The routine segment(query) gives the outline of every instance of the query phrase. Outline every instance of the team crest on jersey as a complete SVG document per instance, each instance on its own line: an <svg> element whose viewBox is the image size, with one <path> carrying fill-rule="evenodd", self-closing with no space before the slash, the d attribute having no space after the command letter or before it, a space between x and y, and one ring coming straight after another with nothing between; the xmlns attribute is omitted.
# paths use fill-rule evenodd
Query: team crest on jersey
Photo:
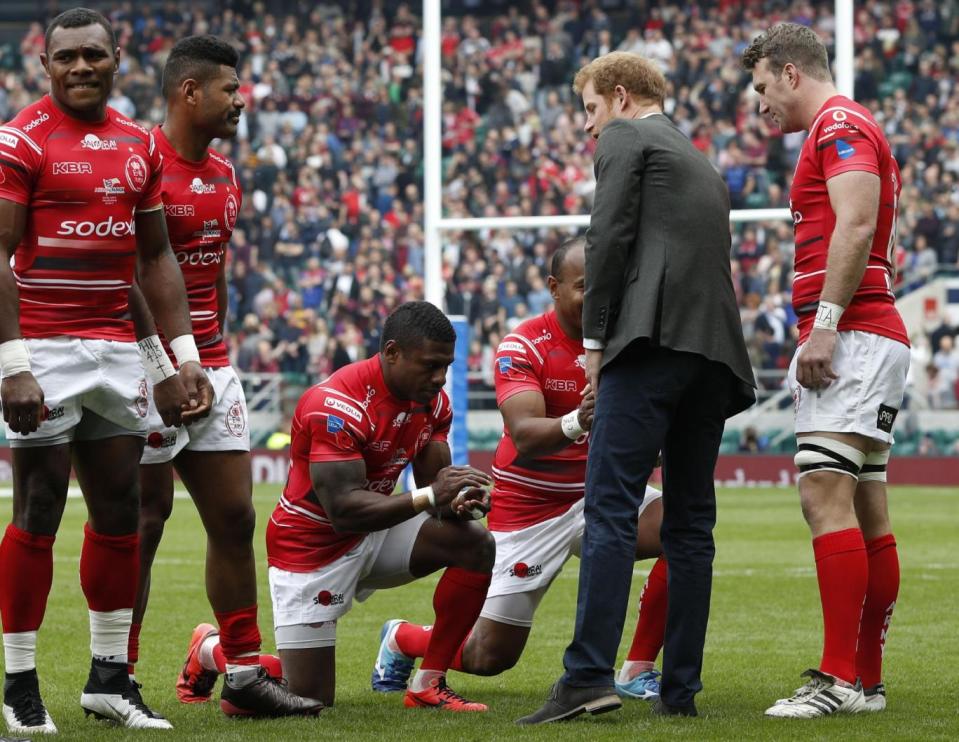
<svg viewBox="0 0 959 742"><path fill-rule="evenodd" d="M135 409L139 417L144 418L146 417L148 410L147 384L145 379L140 379L138 387L138 395L134 402Z"/></svg>
<svg viewBox="0 0 959 742"><path fill-rule="evenodd" d="M224 222L227 229L231 231L234 229L238 214L238 206L237 201L234 195L231 192L227 197L224 207Z"/></svg>
<svg viewBox="0 0 959 742"><path fill-rule="evenodd" d="M96 151L117 151L117 141L110 139L102 139L91 133L87 133L81 141L81 148Z"/></svg>
<svg viewBox="0 0 959 742"><path fill-rule="evenodd" d="M95 189L95 192L103 195L103 204L110 205L117 203L117 196L125 194L125 190L122 185L119 178L103 178L103 186Z"/></svg>
<svg viewBox="0 0 959 742"><path fill-rule="evenodd" d="M229 433L235 437L241 438L246 428L246 419L243 406L239 400L232 403L227 412L225 420L226 428Z"/></svg>
<svg viewBox="0 0 959 742"><path fill-rule="evenodd" d="M142 157L136 154L131 154L126 163L124 170L127 182L133 191L140 193L146 184L147 178L147 167L146 163Z"/></svg>

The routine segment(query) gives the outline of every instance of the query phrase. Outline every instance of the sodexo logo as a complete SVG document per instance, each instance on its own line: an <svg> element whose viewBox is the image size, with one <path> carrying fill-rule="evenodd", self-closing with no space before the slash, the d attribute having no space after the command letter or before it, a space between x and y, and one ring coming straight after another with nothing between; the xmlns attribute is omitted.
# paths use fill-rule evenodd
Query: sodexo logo
<svg viewBox="0 0 959 742"><path fill-rule="evenodd" d="M135 235L135 222L131 219L127 221L115 220L110 216L107 220L100 222L70 220L61 222L57 234L63 236L96 237L113 237L117 238Z"/></svg>

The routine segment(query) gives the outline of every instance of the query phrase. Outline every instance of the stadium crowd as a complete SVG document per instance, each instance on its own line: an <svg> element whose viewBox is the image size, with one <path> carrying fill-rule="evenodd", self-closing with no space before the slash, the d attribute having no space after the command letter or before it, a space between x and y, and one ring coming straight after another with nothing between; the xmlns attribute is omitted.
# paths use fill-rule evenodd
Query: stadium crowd
<svg viewBox="0 0 959 742"><path fill-rule="evenodd" d="M201 4L167 3L159 8L129 1L113 4L111 14L124 54L111 105L148 125L162 119L158 74L174 40L193 33L222 34L242 51L241 91L248 103L237 141L220 145L236 164L245 196L231 248L229 315L232 359L238 370L323 375L374 351L382 318L399 302L423 296L422 120L423 102L418 4L383 0L308 3L237 0L209 15ZM584 61L618 48L657 59L672 85L666 111L720 170L729 187L733 208L784 207L802 135L784 135L761 118L738 57L755 32L781 19L807 23L830 41L834 31L833 2L761 0L684 3L653 0L530 0L447 0L442 28L444 211L449 216L588 214L593 186L591 141L583 132L582 106L569 89L573 74ZM904 183L896 262L905 281L921 280L942 265L959 266L959 1L903 0L859 3L856 10L856 98L876 112L901 164ZM474 329L469 364L479 385L498 340L519 322L551 304L545 280L548 257L567 234L559 230L446 233L443 240L448 311L467 315ZM751 357L764 385L777 388L795 344L795 319L789 301L793 245L791 224L772 222L734 226L732 266ZM934 407L955 407L959 382L956 330L937 317L915 337L913 387ZM44 36L38 21L21 42L22 69L7 71L0 87L0 118L4 119L44 92L46 81L38 59Z"/></svg>

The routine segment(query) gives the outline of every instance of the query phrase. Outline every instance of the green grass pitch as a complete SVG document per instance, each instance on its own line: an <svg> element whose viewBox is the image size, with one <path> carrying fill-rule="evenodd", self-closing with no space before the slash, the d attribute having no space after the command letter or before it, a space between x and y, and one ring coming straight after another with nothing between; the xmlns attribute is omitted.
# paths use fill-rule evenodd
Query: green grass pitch
<svg viewBox="0 0 959 742"><path fill-rule="evenodd" d="M402 708L402 696L373 694L368 684L382 621L395 616L429 623L434 579L377 594L340 621L337 706L312 720L242 721L225 719L214 704L187 707L176 702L173 687L193 625L212 618L203 587L204 534L191 502L178 498L153 575L153 598L141 638L141 660L138 673L146 700L174 723L175 732L131 732L85 719L77 701L89 665L87 617L77 577L84 509L81 499L70 499L57 542L55 580L39 645L40 687L63 740L170 739L198 740L415 739L482 740L513 738L553 740L581 736L591 739L781 739L812 740L959 739L956 689L959 685L959 559L956 555L959 495L956 491L900 488L892 492L891 505L902 562L903 583L886 653L887 712L812 721L764 719L764 707L801 684L799 672L817 664L821 641L821 621L809 538L793 491L749 489L720 491L714 588L699 719L655 719L644 702L630 702L618 713L543 728L519 729L512 721L536 708L561 670L561 654L570 637L576 596L577 562L569 563L539 610L526 654L515 669L494 679L452 674L451 685L465 695L490 704L491 713L458 715ZM262 533L280 488L257 487L260 612L266 652L273 645ZM637 564L631 599L634 607L649 562ZM635 622L635 607L628 615L620 660L624 654Z"/></svg>

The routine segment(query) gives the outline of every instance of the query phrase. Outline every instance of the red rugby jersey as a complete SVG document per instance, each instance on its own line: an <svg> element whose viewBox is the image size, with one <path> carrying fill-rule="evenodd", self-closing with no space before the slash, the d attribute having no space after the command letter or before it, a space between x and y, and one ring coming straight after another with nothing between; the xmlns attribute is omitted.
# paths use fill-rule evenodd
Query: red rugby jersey
<svg viewBox="0 0 959 742"><path fill-rule="evenodd" d="M161 156L150 133L108 106L104 121L93 123L76 120L58 109L49 96L45 96L0 128L0 197L28 207L26 230L14 256L13 270L19 290L20 324L23 337L40 338L61 335L123 341L135 340L128 305L128 291L133 279L136 259L135 212L160 209Z"/></svg>
<svg viewBox="0 0 959 742"><path fill-rule="evenodd" d="M588 433L552 455L535 458L521 458L506 428L494 455L492 505L488 520L490 530L505 531L518 530L558 516L566 511L583 496L588 448ZM536 391L544 396L547 417L559 418L579 406L585 384L585 353L582 342L569 338L560 327L553 310L522 323L500 343L496 355L494 372L498 406L519 392Z"/></svg>
<svg viewBox="0 0 959 742"><path fill-rule="evenodd" d="M801 150L790 193L790 206L793 213L795 234L795 273L793 281L793 305L799 319L800 341L805 341L811 331L824 282L828 249L837 219L830 203L826 182L830 178L848 171L863 171L876 174L881 180L880 203L875 234L864 276L839 324L839 331L860 330L882 335L909 345L908 337L902 320L895 306L895 297L892 290L895 272L894 256L901 180L899 168L881 129L868 110L846 97L837 95L828 99L816 116Z"/></svg>
<svg viewBox="0 0 959 742"><path fill-rule="evenodd" d="M206 367L222 367L230 364L218 317L217 277L227 257L227 249L241 204L241 194L232 164L210 148L202 162L192 162L180 157L158 125L153 131L155 141L163 157L162 195L170 241L185 280L194 337L199 350L201 364Z"/></svg>
<svg viewBox="0 0 959 742"><path fill-rule="evenodd" d="M451 402L443 391L428 405L396 399L387 389L378 356L350 364L307 391L298 403L292 423L290 455L291 465L284 491L267 527L267 552L269 565L293 572L310 572L332 562L350 550L366 534L347 534L335 532L325 512L314 496L309 469L311 463L362 459L365 463L367 479L363 487L390 497L404 468L431 441L446 441L452 419Z"/></svg>

